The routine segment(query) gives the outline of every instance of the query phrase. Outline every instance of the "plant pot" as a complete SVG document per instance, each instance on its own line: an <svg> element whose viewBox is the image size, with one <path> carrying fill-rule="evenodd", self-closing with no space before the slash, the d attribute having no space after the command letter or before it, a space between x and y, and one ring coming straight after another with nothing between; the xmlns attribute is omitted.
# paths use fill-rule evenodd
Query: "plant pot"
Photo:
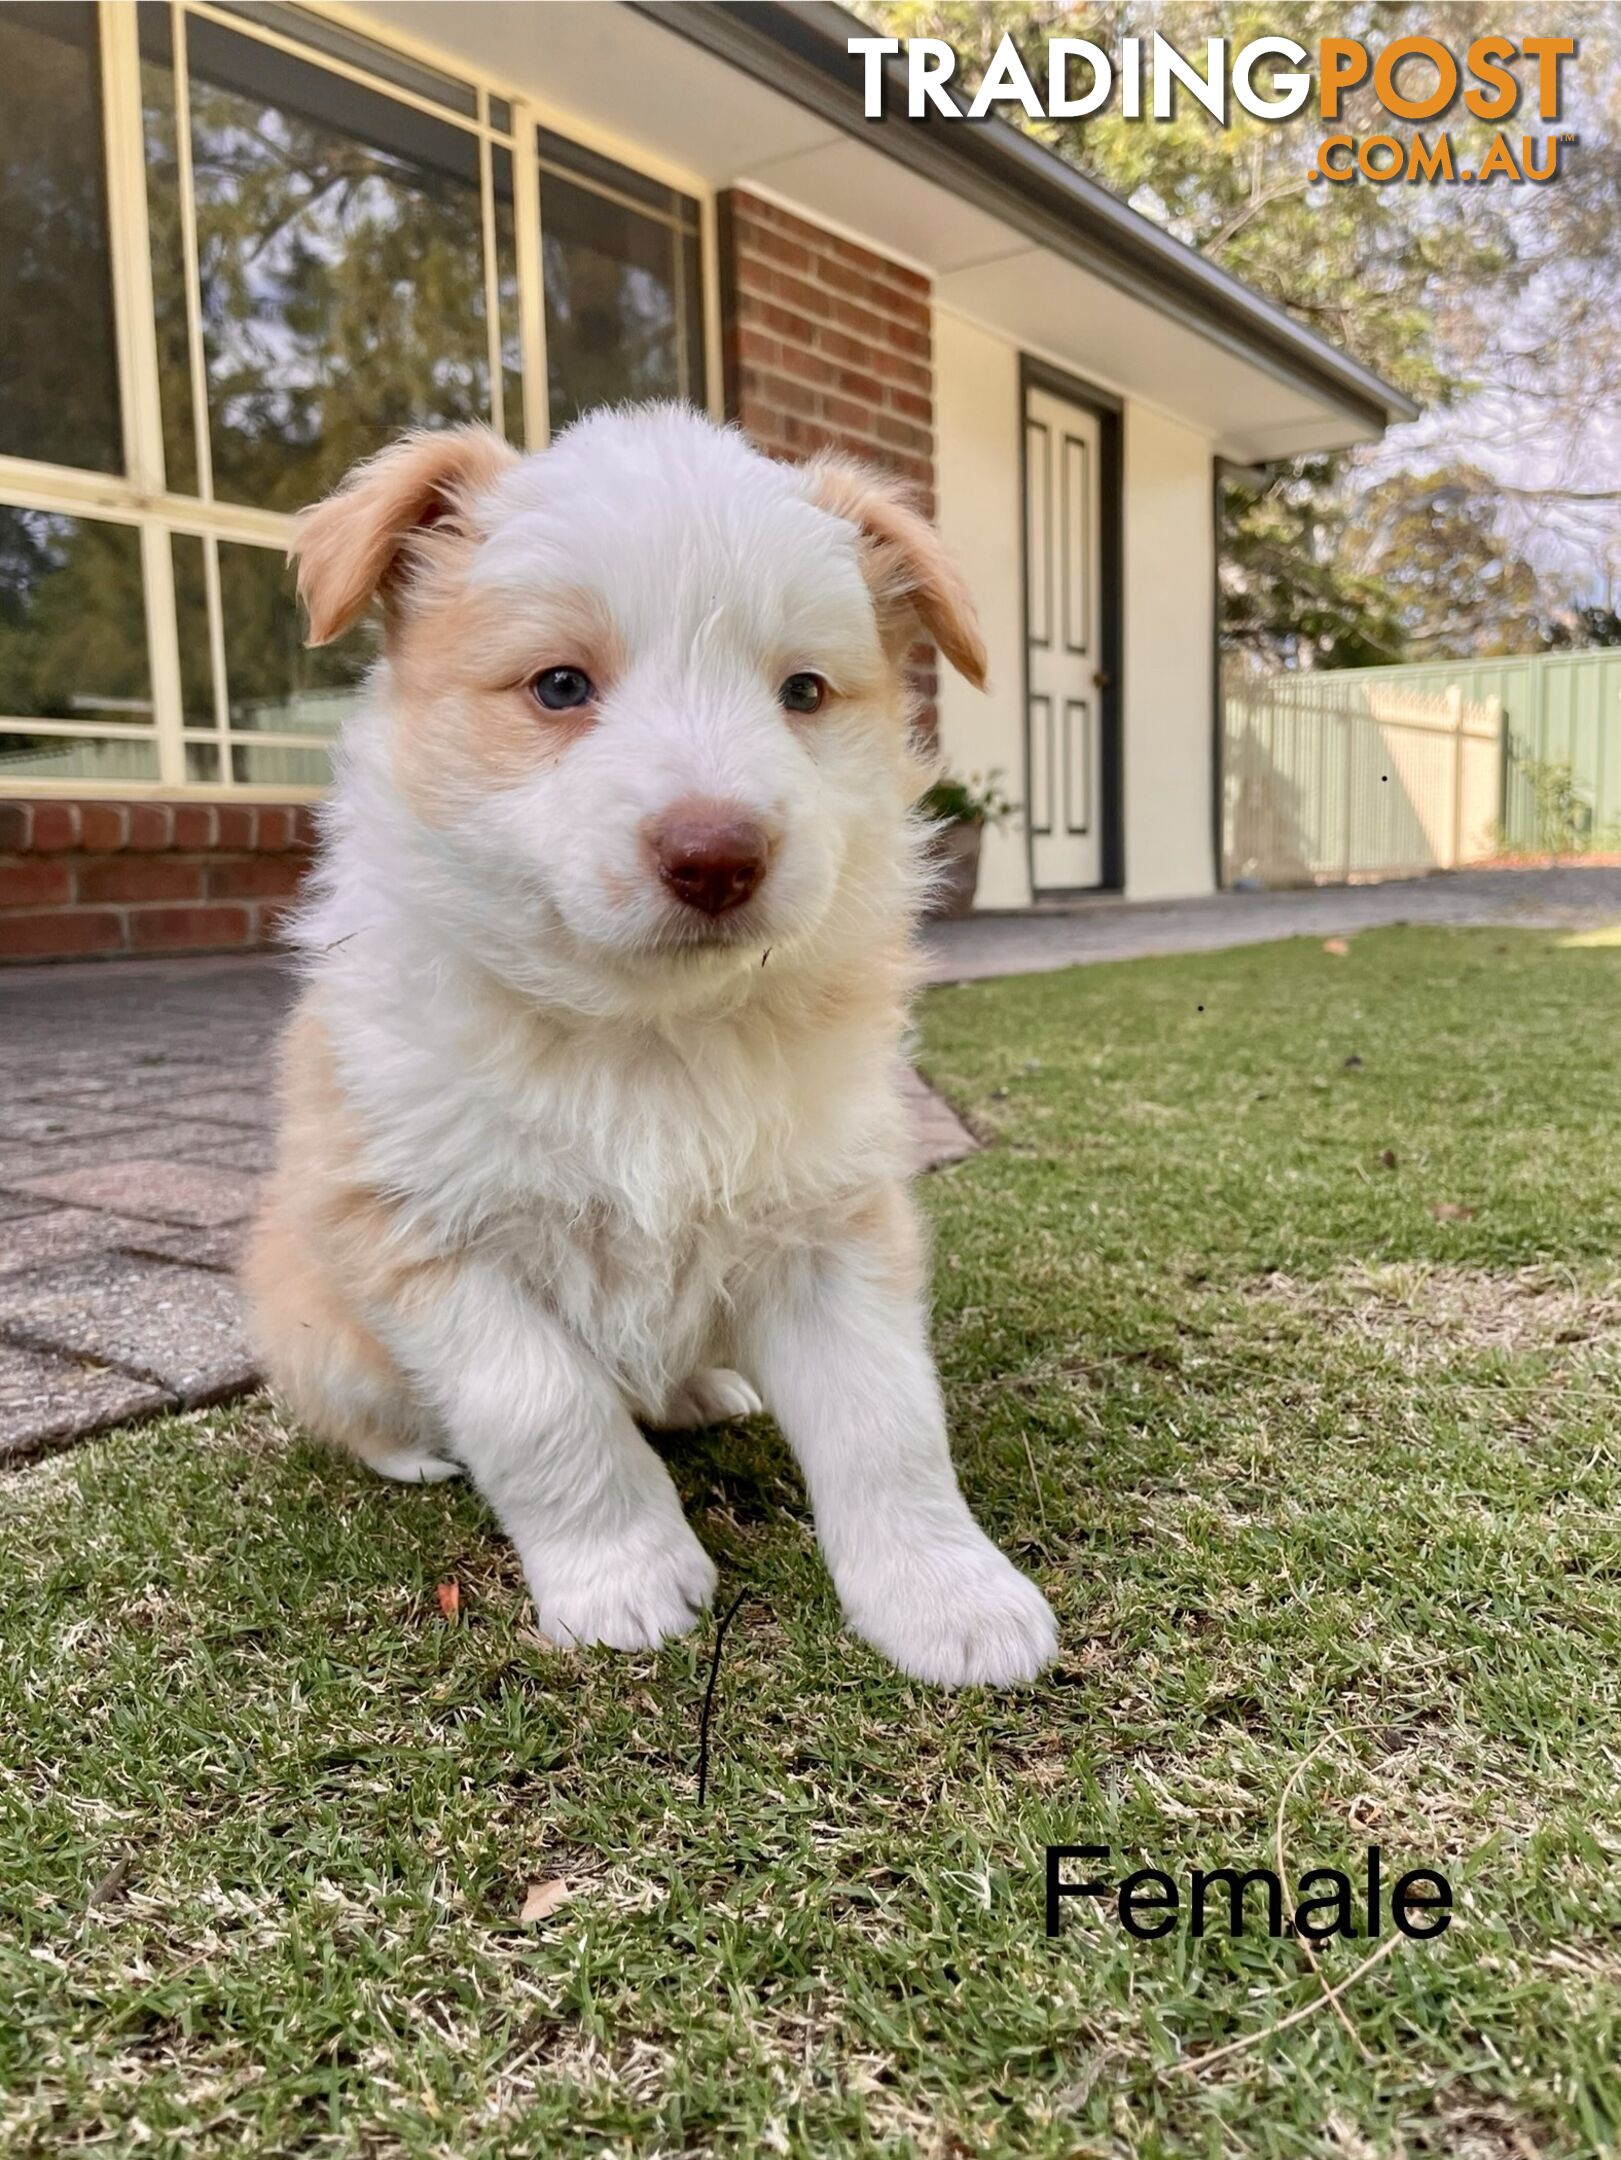
<svg viewBox="0 0 1621 2160"><path fill-rule="evenodd" d="M928 852L934 882L924 916L928 920L952 920L966 918L972 911L977 885L984 827L977 823L956 822L936 832Z"/></svg>

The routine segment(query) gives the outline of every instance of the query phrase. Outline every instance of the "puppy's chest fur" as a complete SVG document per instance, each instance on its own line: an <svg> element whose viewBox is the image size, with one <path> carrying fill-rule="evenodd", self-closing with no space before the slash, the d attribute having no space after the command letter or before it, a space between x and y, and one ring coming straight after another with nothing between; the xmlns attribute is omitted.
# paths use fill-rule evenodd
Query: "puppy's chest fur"
<svg viewBox="0 0 1621 2160"><path fill-rule="evenodd" d="M464 1028L369 1028L349 1016L338 1049L346 1092L360 1111L367 1177L396 1195L414 1232L439 1253L478 1253L499 1259L614 1373L637 1409L653 1417L698 1366L726 1362L727 1311L747 1276L785 1246L822 1235L855 1194L903 1171L906 1140L888 1041L870 1028L785 1029L759 1014L711 1024L677 1038L632 1025L561 1031L516 1024L491 1029L487 1013Z"/></svg>

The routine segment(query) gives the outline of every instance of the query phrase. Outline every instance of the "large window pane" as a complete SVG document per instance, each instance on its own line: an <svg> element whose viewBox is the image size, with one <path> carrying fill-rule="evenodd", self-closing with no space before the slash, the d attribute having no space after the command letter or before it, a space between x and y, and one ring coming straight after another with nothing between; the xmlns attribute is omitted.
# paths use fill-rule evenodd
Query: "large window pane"
<svg viewBox="0 0 1621 2160"><path fill-rule="evenodd" d="M153 712L147 653L140 535L134 528L0 505L0 720L23 718L151 725Z"/></svg>
<svg viewBox="0 0 1621 2160"><path fill-rule="evenodd" d="M626 399L704 399L702 319L696 204L609 161L545 134L541 138L541 200L550 424L556 430L593 407Z"/></svg>
<svg viewBox="0 0 1621 2160"><path fill-rule="evenodd" d="M0 6L0 453L107 472L123 470L104 174L96 13L93 6L62 0L57 4Z"/></svg>
<svg viewBox="0 0 1621 2160"><path fill-rule="evenodd" d="M371 640L362 630L313 650L306 646L290 575L279 552L252 545L221 542L219 549L229 720L233 732L334 734L354 703L353 691L371 658Z"/></svg>
<svg viewBox="0 0 1621 2160"><path fill-rule="evenodd" d="M194 15L188 26L193 158L215 494L265 507L290 509L321 495L356 461L411 424L488 418L489 392L477 141L464 131Z"/></svg>

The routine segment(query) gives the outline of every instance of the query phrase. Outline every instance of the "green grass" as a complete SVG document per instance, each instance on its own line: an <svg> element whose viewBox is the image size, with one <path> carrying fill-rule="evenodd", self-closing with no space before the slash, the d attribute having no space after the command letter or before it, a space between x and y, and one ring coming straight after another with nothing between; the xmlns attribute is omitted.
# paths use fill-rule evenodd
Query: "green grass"
<svg viewBox="0 0 1621 2160"><path fill-rule="evenodd" d="M284 1435L263 1405L118 1434L5 1479L0 1679L0 2150L168 2155L895 2154L1473 2156L1596 2154L1621 2142L1621 1480L1615 1452L1621 953L1534 934L1395 931L1359 938L1343 959L1310 942L951 989L925 1003L922 1062L995 1146L925 1184L936 1233L937 1332L965 1484L985 1523L1050 1591L1064 1632L1060 1669L1025 1694L947 1696L906 1683L841 1634L792 1464L766 1424L673 1443L677 1478L730 1596L753 1587L725 1645L707 1809L695 1806L696 1737L714 1624L659 1657L558 1656L528 1639L521 1579L479 1501L461 1489L397 1490ZM1127 1866L1266 1862L1287 1778L1314 1750L1284 1811L1290 1866L1433 1863L1452 1877L1460 1909L1443 1939L1400 1947L1330 2009L1203 2069L1195 2058L1311 2003L1320 1985L1292 1940L1132 1940L1078 1899L1057 1942L1042 1932L1042 1847L1107 1842ZM517 1921L528 1884L562 1876L573 1896L539 1926ZM1338 1942L1319 1954L1337 1980L1369 1946ZM441 1615L434 1585L456 1578L460 1615Z"/></svg>

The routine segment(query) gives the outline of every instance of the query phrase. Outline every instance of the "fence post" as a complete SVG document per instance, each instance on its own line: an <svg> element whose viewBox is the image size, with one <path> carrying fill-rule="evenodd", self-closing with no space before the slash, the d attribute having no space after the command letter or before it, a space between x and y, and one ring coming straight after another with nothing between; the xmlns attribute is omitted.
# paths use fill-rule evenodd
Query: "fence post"
<svg viewBox="0 0 1621 2160"><path fill-rule="evenodd" d="M1463 732L1462 727L1462 687L1454 683L1448 685L1446 692L1448 721L1452 734L1451 781L1450 854L1444 867L1457 868L1461 852Z"/></svg>
<svg viewBox="0 0 1621 2160"><path fill-rule="evenodd" d="M1343 791L1342 842L1343 872L1344 880L1348 883L1352 869L1353 841L1353 797L1354 777L1355 723L1352 712L1348 706L1341 715L1345 733L1342 778Z"/></svg>
<svg viewBox="0 0 1621 2160"><path fill-rule="evenodd" d="M1494 849L1507 844L1508 806L1506 780L1506 763L1502 747L1506 735L1503 702L1499 694L1493 692L1485 702L1490 734L1488 747L1497 788L1495 819L1498 837L1490 842Z"/></svg>

